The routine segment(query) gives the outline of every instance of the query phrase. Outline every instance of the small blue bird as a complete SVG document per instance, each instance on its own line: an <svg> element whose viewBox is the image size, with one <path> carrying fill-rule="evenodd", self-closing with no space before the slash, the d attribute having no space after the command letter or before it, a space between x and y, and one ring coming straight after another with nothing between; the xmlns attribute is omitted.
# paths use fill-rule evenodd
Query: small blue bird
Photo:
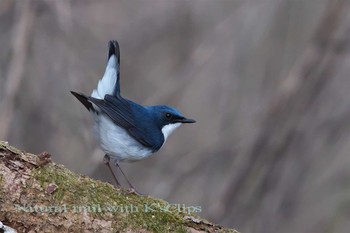
<svg viewBox="0 0 350 233"><path fill-rule="evenodd" d="M119 168L130 187L130 191L137 193L136 191L119 166L119 162L131 162L143 159L158 151L164 144L170 134L183 123L193 123L196 121L183 116L179 111L172 107L162 105L154 106L142 106L130 100L123 98L120 94L120 51L118 41L110 41L109 44L107 65L103 77L98 83L97 88L93 90L91 96L87 96L83 94L72 91L70 92L93 114L94 122L94 133L101 147L105 153L104 162L108 167L111 172L118 187L120 187L120 183L114 174L109 164L110 158L114 159L114 164Z"/></svg>

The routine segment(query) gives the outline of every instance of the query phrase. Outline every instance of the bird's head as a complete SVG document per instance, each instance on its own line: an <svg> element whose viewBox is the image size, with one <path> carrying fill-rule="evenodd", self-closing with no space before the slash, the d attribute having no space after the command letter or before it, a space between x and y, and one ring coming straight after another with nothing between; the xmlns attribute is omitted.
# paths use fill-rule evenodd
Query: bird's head
<svg viewBox="0 0 350 233"><path fill-rule="evenodd" d="M160 105L162 106L154 106L150 107L153 115L154 115L157 124L161 130L164 136L165 141L169 135L177 128L182 124L185 123L193 123L197 122L195 120L184 117L176 108L168 106Z"/></svg>

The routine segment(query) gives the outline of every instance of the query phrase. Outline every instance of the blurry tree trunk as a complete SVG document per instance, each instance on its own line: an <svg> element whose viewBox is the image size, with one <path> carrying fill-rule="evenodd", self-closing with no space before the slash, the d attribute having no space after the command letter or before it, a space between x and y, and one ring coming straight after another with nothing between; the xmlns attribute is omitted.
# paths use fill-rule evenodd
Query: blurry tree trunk
<svg viewBox="0 0 350 233"><path fill-rule="evenodd" d="M0 105L1 109L0 114L0 139L6 139L8 136L12 120L14 113L14 107L16 95L19 91L21 80L24 75L24 69L27 56L28 47L30 34L33 23L34 15L33 6L33 2L29 0L25 1L16 1L17 7L16 8L18 19L14 28L13 36L12 51L12 55L9 64L4 91L1 95L1 100Z"/></svg>
<svg viewBox="0 0 350 233"><path fill-rule="evenodd" d="M260 131L252 145L244 165L237 176L232 178L232 183L228 185L224 203L231 203L226 205L226 209L222 211L222 219L231 211L232 216L250 221L248 216L264 212L263 201L275 190L279 189L278 197L274 196L276 205L270 208L277 211L277 216L285 216L285 214L293 214L293 207L297 204L299 188L305 174L313 158L302 157L302 153L298 153L297 148L303 148L303 143L300 138L309 128L313 119L306 116L310 112L310 108L314 105L323 89L332 78L337 64L341 64L343 58L342 53L349 50L350 39L349 35L350 29L350 18L346 16L350 10L350 2L342 0L338 1L330 1L324 18L309 47L289 75L282 84L279 94L275 97L262 122ZM287 166L296 161L298 169L291 173L288 182L281 182L279 177ZM265 228L266 232L274 232L274 229ZM237 208L244 199L244 207ZM287 217L283 219L287 221ZM261 232L258 228L257 232Z"/></svg>

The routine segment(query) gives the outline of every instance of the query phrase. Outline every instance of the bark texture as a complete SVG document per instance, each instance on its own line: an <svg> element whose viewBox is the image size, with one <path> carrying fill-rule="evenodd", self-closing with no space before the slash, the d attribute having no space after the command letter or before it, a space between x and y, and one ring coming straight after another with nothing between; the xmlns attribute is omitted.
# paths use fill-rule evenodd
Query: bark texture
<svg viewBox="0 0 350 233"><path fill-rule="evenodd" d="M172 205L162 200L144 196L138 196L115 188L110 184L95 180L85 176L76 174L63 167L52 162L49 154L45 152L38 155L27 153L10 146L5 142L0 142L0 221L4 224L13 228L20 232L232 232L239 233L234 230L227 229L204 220L193 214L198 211L198 207L189 207Z"/></svg>

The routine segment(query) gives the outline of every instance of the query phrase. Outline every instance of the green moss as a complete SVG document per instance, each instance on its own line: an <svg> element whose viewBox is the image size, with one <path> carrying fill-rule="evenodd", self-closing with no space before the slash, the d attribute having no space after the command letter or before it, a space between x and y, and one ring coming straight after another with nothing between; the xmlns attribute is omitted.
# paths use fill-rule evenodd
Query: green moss
<svg viewBox="0 0 350 233"><path fill-rule="evenodd" d="M50 202L50 205L67 205L71 211L88 211L93 217L104 217L105 214L113 213L113 226L119 229L146 229L152 232L177 232L182 233L187 232L186 228L183 226L185 214L177 212L176 208L172 207L164 201L142 196L138 196L134 194L127 194L121 190L115 189L112 185L102 182L93 180L86 177L77 175L62 167L50 164L44 167L39 168L33 171L34 177L45 191L50 184L57 184L57 189L51 194L46 194L43 198ZM36 197L35 201L38 203L45 203L45 200L41 200Z"/></svg>

